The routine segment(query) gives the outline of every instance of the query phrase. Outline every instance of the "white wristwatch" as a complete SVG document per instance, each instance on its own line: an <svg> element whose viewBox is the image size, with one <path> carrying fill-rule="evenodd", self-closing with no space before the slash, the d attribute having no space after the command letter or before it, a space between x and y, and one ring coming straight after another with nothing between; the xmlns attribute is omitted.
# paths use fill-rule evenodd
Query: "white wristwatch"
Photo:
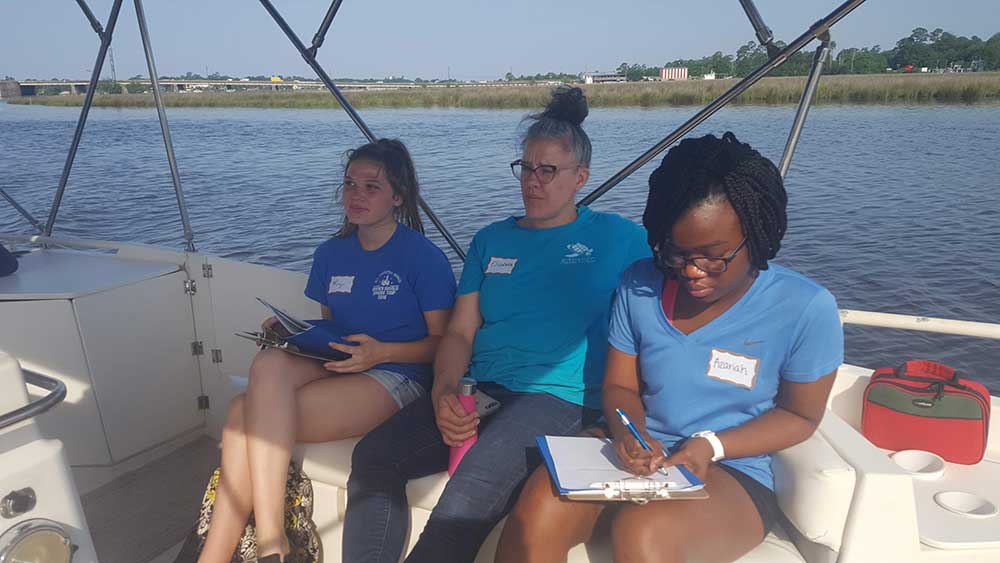
<svg viewBox="0 0 1000 563"><path fill-rule="evenodd" d="M709 430L694 433L690 438L704 438L711 444L713 451L713 455L711 459L712 462L717 462L725 457L724 447L721 441L714 432Z"/></svg>

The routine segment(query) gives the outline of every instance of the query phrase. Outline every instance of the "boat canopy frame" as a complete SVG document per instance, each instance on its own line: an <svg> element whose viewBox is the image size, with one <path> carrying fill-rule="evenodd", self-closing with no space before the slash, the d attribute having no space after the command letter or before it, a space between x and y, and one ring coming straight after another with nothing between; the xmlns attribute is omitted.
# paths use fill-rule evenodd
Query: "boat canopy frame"
<svg viewBox="0 0 1000 563"><path fill-rule="evenodd" d="M779 166L782 178L786 177L810 108L815 98L824 65L830 57L831 47L830 29L866 0L847 0L784 47L778 45L752 0L739 0L761 45L769 53L767 61L714 100L681 125L578 202L578 206L589 205L720 110L815 39L819 40ZM82 108L46 224L42 225L0 187L0 195L41 234L40 239L52 241L52 232L92 104L107 52L110 46L123 0L114 0L107 22L103 27L84 0L75 0L101 41ZM305 45L270 0L259 0L263 7L335 98L363 135L371 142L378 139L316 58L343 0L333 0L309 46ZM195 252L194 233L191 227L155 66L154 58L141 0L133 0L170 170L183 228L185 247L188 252ZM421 196L418 200L421 209L462 261L465 257L465 252Z"/></svg>

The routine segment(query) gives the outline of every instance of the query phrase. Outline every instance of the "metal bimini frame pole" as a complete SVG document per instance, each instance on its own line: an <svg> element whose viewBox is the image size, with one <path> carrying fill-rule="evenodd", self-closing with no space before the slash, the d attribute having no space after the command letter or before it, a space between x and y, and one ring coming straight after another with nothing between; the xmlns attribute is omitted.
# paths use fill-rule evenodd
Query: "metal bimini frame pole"
<svg viewBox="0 0 1000 563"><path fill-rule="evenodd" d="M77 0L77 2L84 14L86 16L95 32L100 36L103 36L104 32L100 22L95 16L86 3L85 0Z"/></svg>
<svg viewBox="0 0 1000 563"><path fill-rule="evenodd" d="M323 44L325 37L334 18L339 10L343 0L334 0L327 12L317 32L314 36L310 47L306 51L311 57L315 58L318 50Z"/></svg>
<svg viewBox="0 0 1000 563"><path fill-rule="evenodd" d="M105 30L101 33L99 23L95 28L101 39L101 43L78 121L57 190L43 234L47 236L51 236L52 231L81 139L83 131L92 103L107 51L110 45L123 0L114 0ZM78 1L93 26L96 19L82 0Z"/></svg>
<svg viewBox="0 0 1000 563"><path fill-rule="evenodd" d="M778 51L777 46L773 44L773 34L769 27L767 26L752 0L739 0L755 31L756 36L761 46L765 47L769 57L773 58Z"/></svg>
<svg viewBox="0 0 1000 563"><path fill-rule="evenodd" d="M167 118L162 99L161 92L143 7L141 0L134 0L137 19L146 59L166 152L182 222L186 248L187 252L196 252L193 233L188 216L175 156Z"/></svg>
<svg viewBox="0 0 1000 563"><path fill-rule="evenodd" d="M651 148L606 181L599 187L578 202L578 206L590 204L710 117L774 69L782 64L793 54L797 52L814 39L826 36L830 28L856 8L866 0L847 0L827 16L813 24L808 30L780 51L766 63L736 84Z"/></svg>
<svg viewBox="0 0 1000 563"><path fill-rule="evenodd" d="M326 33L343 0L334 0L313 40L312 46L307 48L277 10L270 0L260 0L261 4L299 52L305 61L321 80L362 133L370 142L374 142L377 138L316 59L314 54L322 44ZM465 254L461 247L422 197L418 197L418 203L421 209L442 235L459 258L464 261Z"/></svg>
<svg viewBox="0 0 1000 563"><path fill-rule="evenodd" d="M811 68L799 104L779 167L780 173L783 179L788 172L794 152L811 105L814 100L820 78L822 74L822 69L831 52L829 32L821 37L821 44L816 50Z"/></svg>
<svg viewBox="0 0 1000 563"><path fill-rule="evenodd" d="M44 234L44 226L39 223L28 211L21 206L4 190L0 187L0 197L2 197L38 231Z"/></svg>

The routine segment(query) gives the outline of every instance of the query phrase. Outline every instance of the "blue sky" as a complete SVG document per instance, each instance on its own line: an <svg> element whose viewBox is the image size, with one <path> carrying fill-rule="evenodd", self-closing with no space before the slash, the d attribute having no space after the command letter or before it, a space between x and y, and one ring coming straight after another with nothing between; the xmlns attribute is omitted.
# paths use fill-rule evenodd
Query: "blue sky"
<svg viewBox="0 0 1000 563"><path fill-rule="evenodd" d="M661 1L529 0L345 0L318 58L332 76L381 77L390 75L426 78L495 79L510 70L519 75L551 71L611 70L623 62L657 65L669 60L704 56L718 50L729 53L755 36L737 0ZM284 36L256 0L148 0L144 3L160 75L217 72L233 75L282 74L313 75ZM0 74L19 78L86 77L93 66L99 41L73 0L1 0L0 9ZM1000 29L994 0L961 0L949 3L926 0L869 0L836 27L832 35L840 47L881 45L886 49L915 27L940 27L959 35L988 37ZM758 0L757 6L778 39L789 41L839 4L839 0ZM146 73L132 1L125 1L113 45L118 78ZM330 3L325 0L273 0L305 43L309 43ZM103 23L107 18L112 0L89 0L88 4Z"/></svg>

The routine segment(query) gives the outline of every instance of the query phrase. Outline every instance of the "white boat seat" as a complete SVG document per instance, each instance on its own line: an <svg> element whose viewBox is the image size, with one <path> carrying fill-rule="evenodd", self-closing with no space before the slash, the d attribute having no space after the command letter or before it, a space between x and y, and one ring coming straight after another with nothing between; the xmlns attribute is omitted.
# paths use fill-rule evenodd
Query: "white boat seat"
<svg viewBox="0 0 1000 563"><path fill-rule="evenodd" d="M313 444L299 444L295 449L294 458L301 462L303 470L312 480L337 489L339 498L327 501L337 504L341 512L345 505L346 488L350 470L351 454L358 438L334 442ZM447 482L447 474L443 472L411 481L406 488L411 509L411 520L414 525L411 531L411 540L416 537L437 501ZM779 525L768 535L763 543L741 559L740 563L763 563L806 562L789 536ZM604 535L585 545L578 546L570 552L569 563L611 562L610 540ZM483 547L477 562L491 561L499 531L503 525L502 521ZM321 498L317 497L317 503L326 502ZM321 490L330 490L323 486Z"/></svg>

